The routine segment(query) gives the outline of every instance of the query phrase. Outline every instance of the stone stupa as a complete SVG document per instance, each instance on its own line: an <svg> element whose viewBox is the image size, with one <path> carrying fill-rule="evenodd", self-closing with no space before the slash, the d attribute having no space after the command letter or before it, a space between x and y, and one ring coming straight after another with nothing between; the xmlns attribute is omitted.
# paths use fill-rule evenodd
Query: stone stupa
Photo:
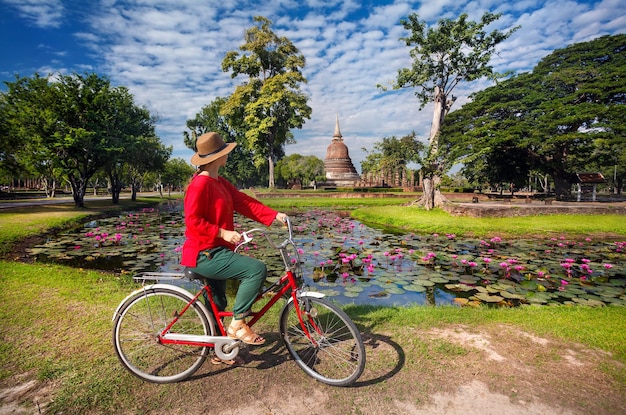
<svg viewBox="0 0 626 415"><path fill-rule="evenodd" d="M354 187L360 180L360 176L354 167L349 155L348 149L343 140L339 127L338 114L337 116L335 129L331 144L327 148L326 157L324 161L326 176L326 181L325 186L336 187Z"/></svg>

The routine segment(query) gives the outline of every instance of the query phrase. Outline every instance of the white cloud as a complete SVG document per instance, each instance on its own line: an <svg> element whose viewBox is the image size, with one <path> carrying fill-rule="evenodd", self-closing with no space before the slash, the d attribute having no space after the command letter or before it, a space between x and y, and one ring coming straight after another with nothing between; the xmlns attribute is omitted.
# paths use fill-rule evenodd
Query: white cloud
<svg viewBox="0 0 626 415"><path fill-rule="evenodd" d="M5 3L16 9L21 16L34 25L41 28L55 28L61 25L64 14L64 9L61 0L1 0Z"/></svg>
<svg viewBox="0 0 626 415"><path fill-rule="evenodd" d="M161 118L156 130L166 144L175 146L174 156L188 159L192 152L183 146L182 135L186 121L219 96L226 98L243 79L231 79L229 73L222 72L221 63L226 51L237 49L244 41L244 31L253 25L252 16L262 15L273 21L273 31L290 39L306 58L305 76L309 82L302 88L309 96L313 114L302 130L293 130L298 144L287 146L287 154L297 153L324 158L334 130L335 118L338 113L343 135L357 170L365 155L361 147L371 148L375 142L392 135L400 137L413 131L426 140L432 115L430 105L421 111L412 89L383 94L375 86L394 80L398 69L411 65L408 47L398 38L407 35L399 21L415 11L432 26L441 18L454 18L465 11L476 21L487 9L504 15L490 26L504 31L519 24L522 28L500 45L492 63L497 71L530 71L541 58L558 48L606 34L623 33L626 29L626 3L620 0L567 0L503 2L499 0L375 0L366 4L357 0L263 0L254 2L239 0L101 0L80 16L88 23L75 29L72 37L81 44L88 46L101 65L94 70L110 77L115 84L128 86L139 105L144 105ZM42 27L59 27L70 20L61 0L2 0L32 24ZM468 94L489 84L486 80L469 84L461 84L454 93L459 97L453 109L459 108L467 99ZM61 61L55 66L52 61L44 67L51 71L75 71Z"/></svg>

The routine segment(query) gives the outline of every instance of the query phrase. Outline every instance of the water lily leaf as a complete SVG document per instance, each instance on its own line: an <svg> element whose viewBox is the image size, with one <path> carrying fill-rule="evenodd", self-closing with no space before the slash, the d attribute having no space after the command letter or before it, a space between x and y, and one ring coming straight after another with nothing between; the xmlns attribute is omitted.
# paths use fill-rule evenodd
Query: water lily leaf
<svg viewBox="0 0 626 415"><path fill-rule="evenodd" d="M484 302L492 303L496 303L500 302L504 300L504 298L499 296L491 295L484 293L479 292L472 297L474 297Z"/></svg>
<svg viewBox="0 0 626 415"><path fill-rule="evenodd" d="M528 302L533 303L538 303L543 304L548 302L550 298L550 297L549 293L529 292L525 297Z"/></svg>
<svg viewBox="0 0 626 415"><path fill-rule="evenodd" d="M386 288L386 291L390 294L394 294L398 295L406 293L404 292L406 291L402 288L395 286L397 287Z"/></svg>
<svg viewBox="0 0 626 415"><path fill-rule="evenodd" d="M464 284L447 284L446 283L445 288L451 291L462 292L476 291L476 286L471 286Z"/></svg>
<svg viewBox="0 0 626 415"><path fill-rule="evenodd" d="M331 297L337 296L341 294L340 293L338 290L326 289L328 290L320 290L320 292L326 296Z"/></svg>
<svg viewBox="0 0 626 415"><path fill-rule="evenodd" d="M576 297L572 299L572 301L578 304L587 306L592 307L598 307L605 306L605 303L601 301L593 299L588 299Z"/></svg>
<svg viewBox="0 0 626 415"><path fill-rule="evenodd" d="M402 288L407 291L422 293L422 292L426 292L427 288L425 286L421 285L413 284L409 284L411 285L406 285Z"/></svg>
<svg viewBox="0 0 626 415"><path fill-rule="evenodd" d="M505 290L504 290L499 293L503 298L510 299L524 300L527 298L526 297L522 295L509 292Z"/></svg>
<svg viewBox="0 0 626 415"><path fill-rule="evenodd" d="M528 290L536 290L538 285L536 281L532 280L522 280L520 283L521 286Z"/></svg>
<svg viewBox="0 0 626 415"><path fill-rule="evenodd" d="M474 284L478 282L479 280L479 278L471 275L464 275L458 280L462 283L470 284Z"/></svg>

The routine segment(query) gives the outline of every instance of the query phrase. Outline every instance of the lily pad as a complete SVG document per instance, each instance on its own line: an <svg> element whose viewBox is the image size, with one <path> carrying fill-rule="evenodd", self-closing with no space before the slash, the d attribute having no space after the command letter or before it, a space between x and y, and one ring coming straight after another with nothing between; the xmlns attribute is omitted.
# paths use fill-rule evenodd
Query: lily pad
<svg viewBox="0 0 626 415"><path fill-rule="evenodd" d="M472 297L474 297L481 301L489 303L498 303L504 300L504 298L499 296L494 295L490 295L486 293L483 293L479 292Z"/></svg>
<svg viewBox="0 0 626 415"><path fill-rule="evenodd" d="M422 292L426 292L427 290L426 286L414 284L404 285L404 290L408 291L421 293Z"/></svg>

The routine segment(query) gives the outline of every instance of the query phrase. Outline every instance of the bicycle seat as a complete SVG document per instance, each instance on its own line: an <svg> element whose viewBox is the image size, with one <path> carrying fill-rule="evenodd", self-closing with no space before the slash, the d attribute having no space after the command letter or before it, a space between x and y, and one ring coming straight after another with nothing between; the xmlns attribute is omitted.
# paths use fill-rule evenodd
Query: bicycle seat
<svg viewBox="0 0 626 415"><path fill-rule="evenodd" d="M186 267L183 272L184 272L185 277L192 280L195 279L202 281L204 281L208 278L198 273L197 273Z"/></svg>

